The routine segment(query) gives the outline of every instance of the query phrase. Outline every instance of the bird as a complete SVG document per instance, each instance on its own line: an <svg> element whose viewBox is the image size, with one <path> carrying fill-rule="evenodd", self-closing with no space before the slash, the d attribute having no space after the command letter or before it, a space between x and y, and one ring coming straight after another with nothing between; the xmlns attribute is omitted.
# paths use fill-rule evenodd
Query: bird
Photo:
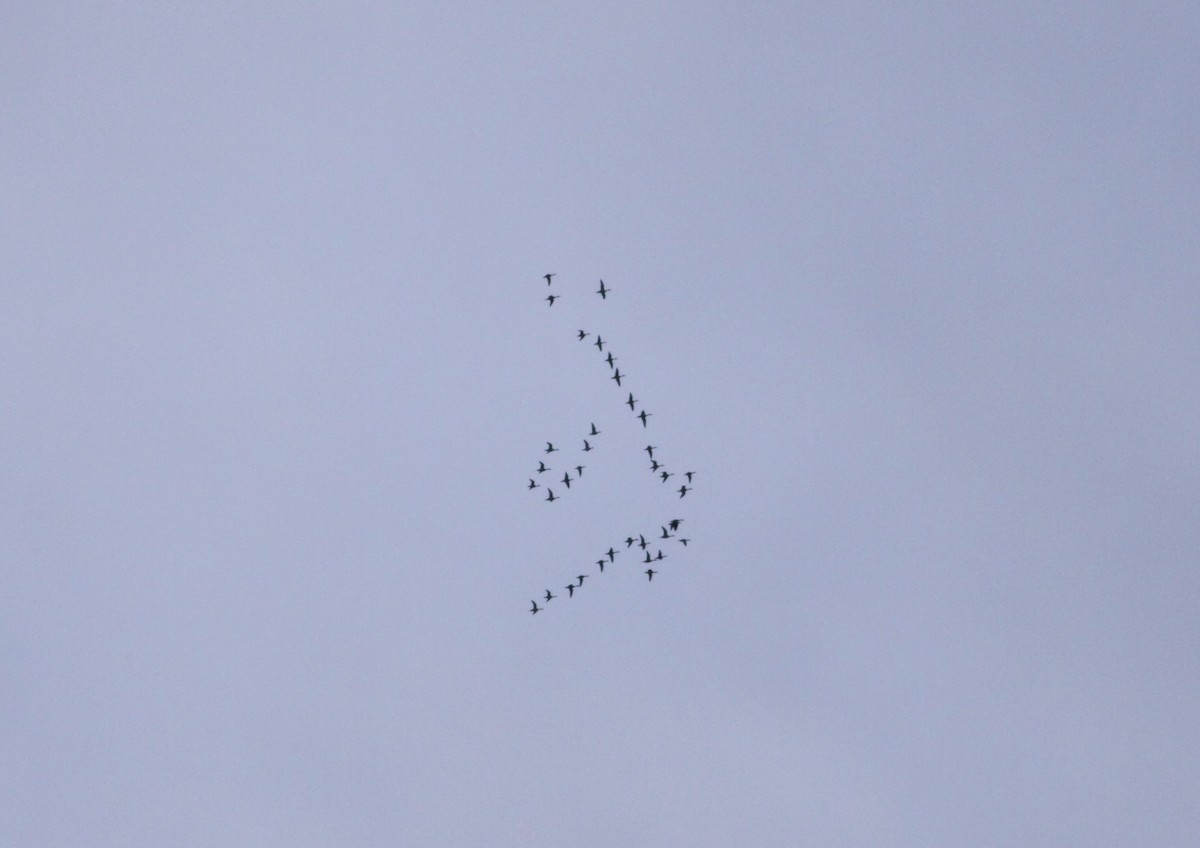
<svg viewBox="0 0 1200 848"><path fill-rule="evenodd" d="M547 501L552 502L555 500L560 499L554 495L552 490L548 488L548 496L546 499Z"/></svg>
<svg viewBox="0 0 1200 848"><path fill-rule="evenodd" d="M614 549L611 545L606 553L609 558L610 563L615 561L615 555L619 552Z"/></svg>
<svg viewBox="0 0 1200 848"><path fill-rule="evenodd" d="M692 478L695 472L693 471L684 472L687 479L688 483L692 483Z"/></svg>
<svg viewBox="0 0 1200 848"><path fill-rule="evenodd" d="M555 594L554 596L548 588L545 593L545 602L547 603L551 600L558 597Z"/></svg>
<svg viewBox="0 0 1200 848"><path fill-rule="evenodd" d="M577 467L576 465L577 474L577 478L581 477L583 469L587 466L579 465Z"/></svg>
<svg viewBox="0 0 1200 848"><path fill-rule="evenodd" d="M653 575L659 573L652 569L648 569L644 572L648 575L648 581L652 581Z"/></svg>
<svg viewBox="0 0 1200 848"><path fill-rule="evenodd" d="M644 536L639 535L639 547L641 547L644 551L648 544L646 541Z"/></svg>
<svg viewBox="0 0 1200 848"><path fill-rule="evenodd" d="M578 575L577 578L579 587L582 587L584 580L587 575Z"/></svg>
<svg viewBox="0 0 1200 848"><path fill-rule="evenodd" d="M612 289L606 289L603 281L601 278L600 285L600 289L596 292L601 295L602 299L606 299L606 294Z"/></svg>
<svg viewBox="0 0 1200 848"><path fill-rule="evenodd" d="M569 595L568 594L569 598L573 597L573 593L576 587L572 584L565 587L568 591Z"/></svg>
<svg viewBox="0 0 1200 848"><path fill-rule="evenodd" d="M672 531L678 530L679 525L682 523L683 519L672 519L668 525Z"/></svg>
<svg viewBox="0 0 1200 848"><path fill-rule="evenodd" d="M630 391L628 398L629 399L625 402L630 408L632 412L634 409L634 404L637 402Z"/></svg>
<svg viewBox="0 0 1200 848"><path fill-rule="evenodd" d="M606 356L606 361L611 367L615 367L614 365L616 358L610 353Z"/></svg>
<svg viewBox="0 0 1200 848"><path fill-rule="evenodd" d="M613 375L610 376L610 379L614 379L619 387L620 386L622 377L628 375L622 375L618 368L616 369Z"/></svg>
<svg viewBox="0 0 1200 848"><path fill-rule="evenodd" d="M603 559L597 560L600 572L603 573L605 565L608 563Z"/></svg>
<svg viewBox="0 0 1200 848"><path fill-rule="evenodd" d="M598 431L593 421L591 424L591 430L589 434L591 436L596 436L601 434L601 431Z"/></svg>
<svg viewBox="0 0 1200 848"><path fill-rule="evenodd" d="M586 438L583 441L584 445L583 450L586 453L594 449L592 447Z"/></svg>
<svg viewBox="0 0 1200 848"><path fill-rule="evenodd" d="M548 454L549 453L557 451L558 449L554 447L551 442L547 442L547 447L544 452Z"/></svg>
<svg viewBox="0 0 1200 848"><path fill-rule="evenodd" d="M647 425L646 419L652 414L647 413L644 409L637 417L641 419L644 427L644 429Z"/></svg>
<svg viewBox="0 0 1200 848"><path fill-rule="evenodd" d="M591 334L581 329L578 332L578 340L582 340L586 338L586 337Z"/></svg>
<svg viewBox="0 0 1200 848"><path fill-rule="evenodd" d="M633 537L631 536L625 540L626 546L627 544L627 549L633 545L634 541Z"/></svg>
<svg viewBox="0 0 1200 848"><path fill-rule="evenodd" d="M661 560L666 558L666 556L662 551L660 548L655 559L656 561Z"/></svg>
<svg viewBox="0 0 1200 848"><path fill-rule="evenodd" d="M548 285L552 284L551 283L551 278L557 274L554 273L548 273L543 276L546 280Z"/></svg>
<svg viewBox="0 0 1200 848"><path fill-rule="evenodd" d="M647 445L644 450L648 453L649 457L653 460L653 452L657 446Z"/></svg>
<svg viewBox="0 0 1200 848"><path fill-rule="evenodd" d="M564 477L563 477L562 481L567 487L569 489L572 478L570 478L569 473L564 473Z"/></svg>
<svg viewBox="0 0 1200 848"><path fill-rule="evenodd" d="M674 475L670 472L666 471L663 471L659 473L664 483L665 483L669 477Z"/></svg>
<svg viewBox="0 0 1200 848"><path fill-rule="evenodd" d="M539 468L537 469L537 473L543 473L552 469L548 468L550 467L545 466L544 461L539 461Z"/></svg>
<svg viewBox="0 0 1200 848"><path fill-rule="evenodd" d="M652 473L657 472L659 468L664 467L654 459L652 461L651 469Z"/></svg>
<svg viewBox="0 0 1200 848"><path fill-rule="evenodd" d="M554 295L548 295L545 299L548 301L550 306L552 307L555 300L562 296Z"/></svg>
<svg viewBox="0 0 1200 848"><path fill-rule="evenodd" d="M528 489L532 489L538 487L538 485L531 477L529 481Z"/></svg>
<svg viewBox="0 0 1200 848"><path fill-rule="evenodd" d="M685 496L688 491L690 491L689 487L682 485L679 490L681 498Z"/></svg>
<svg viewBox="0 0 1200 848"><path fill-rule="evenodd" d="M538 607L536 601L532 601L532 605L531 614L536 614L542 609Z"/></svg>
<svg viewBox="0 0 1200 848"><path fill-rule="evenodd" d="M645 558L644 562L649 563L653 561L651 554L647 550L645 553Z"/></svg>
<svg viewBox="0 0 1200 848"><path fill-rule="evenodd" d="M662 526L662 536L659 538L666 539L672 538L672 535L668 531L666 526Z"/></svg>
<svg viewBox="0 0 1200 848"><path fill-rule="evenodd" d="M690 539L686 538L681 538L677 540L684 545L686 547Z"/></svg>
<svg viewBox="0 0 1200 848"><path fill-rule="evenodd" d="M597 338L593 345L597 346L602 352L604 344L601 337L597 334Z"/></svg>

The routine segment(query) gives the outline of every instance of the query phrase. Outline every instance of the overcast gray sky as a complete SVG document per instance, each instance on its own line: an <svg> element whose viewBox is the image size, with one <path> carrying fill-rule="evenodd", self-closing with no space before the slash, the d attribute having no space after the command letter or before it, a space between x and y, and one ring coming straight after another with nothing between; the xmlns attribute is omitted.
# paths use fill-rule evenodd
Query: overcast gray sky
<svg viewBox="0 0 1200 848"><path fill-rule="evenodd" d="M390 3L7 3L0 12L0 844L16 846L1023 846L1200 845L1200 61L1200 11L1194 3ZM587 570L609 544L678 516L693 543L673 548L652 584L624 559L534 617L529 600ZM524 488L546 440L574 445L593 420L602 431L581 485L552 505ZM644 433L579 328L602 332L652 419ZM648 475L646 437L697 485L682 501ZM565 297L548 309L544 272Z"/></svg>

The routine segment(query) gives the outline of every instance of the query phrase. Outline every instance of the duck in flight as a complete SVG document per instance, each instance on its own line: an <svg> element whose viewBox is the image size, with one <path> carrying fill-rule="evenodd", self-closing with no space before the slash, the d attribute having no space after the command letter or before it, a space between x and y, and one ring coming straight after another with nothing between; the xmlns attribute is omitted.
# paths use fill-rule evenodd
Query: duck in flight
<svg viewBox="0 0 1200 848"><path fill-rule="evenodd" d="M655 558L656 561L661 560L666 558L666 555L662 552L661 548L658 552L657 556Z"/></svg>
<svg viewBox="0 0 1200 848"><path fill-rule="evenodd" d="M532 489L538 487L538 485L531 477L529 481L528 489Z"/></svg>
<svg viewBox="0 0 1200 848"><path fill-rule="evenodd" d="M640 418L643 424L644 429L647 425L646 419L653 414L648 413L644 410L636 417Z"/></svg>
<svg viewBox="0 0 1200 848"><path fill-rule="evenodd" d="M665 483L669 477L674 475L670 472L666 471L662 471L660 474L663 483Z"/></svg>
<svg viewBox="0 0 1200 848"><path fill-rule="evenodd" d="M618 386L620 386L622 377L628 375L622 375L618 367L610 378L615 380Z"/></svg>
<svg viewBox="0 0 1200 848"><path fill-rule="evenodd" d="M577 478L581 478L582 472L586 466L580 465L575 467L577 471Z"/></svg>
<svg viewBox="0 0 1200 848"><path fill-rule="evenodd" d="M626 546L627 544L627 549L631 547L635 541L631 535L630 537L629 537L625 540Z"/></svg>
<svg viewBox="0 0 1200 848"><path fill-rule="evenodd" d="M660 538L664 539L668 539L673 537L668 531L666 526L662 526L662 534Z"/></svg>
<svg viewBox="0 0 1200 848"><path fill-rule="evenodd" d="M586 338L586 337L591 334L581 329L578 332L578 340L582 340Z"/></svg>
<svg viewBox="0 0 1200 848"><path fill-rule="evenodd" d="M597 338L593 345L597 346L602 352L604 344L602 338L597 334Z"/></svg>
<svg viewBox="0 0 1200 848"><path fill-rule="evenodd" d="M536 601L532 601L532 606L531 613L534 614L538 613L542 609L537 606Z"/></svg>
<svg viewBox="0 0 1200 848"><path fill-rule="evenodd" d="M539 468L537 469L537 473L543 473L552 469L548 468L550 467L545 466L544 461L539 461Z"/></svg>
<svg viewBox="0 0 1200 848"><path fill-rule="evenodd" d="M582 440L584 444L583 451L588 452L593 449L587 439Z"/></svg>
<svg viewBox="0 0 1200 848"><path fill-rule="evenodd" d="M603 573L606 563L605 559L601 559L597 561L600 572Z"/></svg>
<svg viewBox="0 0 1200 848"><path fill-rule="evenodd" d="M548 454L549 453L557 451L558 449L554 447L551 442L547 442L547 447L544 452Z"/></svg>
<svg viewBox="0 0 1200 848"><path fill-rule="evenodd" d="M639 547L644 551L648 545L646 541L644 536L639 535Z"/></svg>
<svg viewBox="0 0 1200 848"><path fill-rule="evenodd" d="M576 587L572 584L565 587L568 591L569 595L568 596L569 598L573 597L573 593Z"/></svg>
<svg viewBox="0 0 1200 848"><path fill-rule="evenodd" d="M614 358L610 351L606 358L606 362L611 366L609 367L614 367L614 364L617 358Z"/></svg>
<svg viewBox="0 0 1200 848"><path fill-rule="evenodd" d="M645 556L644 563L652 563L653 559L649 551L645 551Z"/></svg>
<svg viewBox="0 0 1200 848"><path fill-rule="evenodd" d="M648 575L648 581L652 581L653 575L659 573L652 569L648 569L644 572Z"/></svg>
<svg viewBox="0 0 1200 848"><path fill-rule="evenodd" d="M545 298L548 302L551 307L552 307L555 300L562 296L551 294L553 295L549 295Z"/></svg>
<svg viewBox="0 0 1200 848"><path fill-rule="evenodd" d="M652 460L652 464L651 469L652 473L658 472L658 469L664 467L656 460Z"/></svg>
<svg viewBox="0 0 1200 848"><path fill-rule="evenodd" d="M630 391L627 401L625 402L630 408L632 412L634 409L634 404L638 402L636 400Z"/></svg>
<svg viewBox="0 0 1200 848"><path fill-rule="evenodd" d="M674 519L670 521L668 525L672 531L677 531L679 527L683 520L681 519Z"/></svg>
<svg viewBox="0 0 1200 848"><path fill-rule="evenodd" d="M550 285L552 277L557 275L554 273L548 273L543 275L546 280L548 285Z"/></svg>
<svg viewBox="0 0 1200 848"><path fill-rule="evenodd" d="M570 478L569 473L564 473L564 477L562 481L567 487L569 489L572 478Z"/></svg>
<svg viewBox="0 0 1200 848"><path fill-rule="evenodd" d="M649 457L653 460L653 452L657 446L647 445L644 450L648 453Z"/></svg>
<svg viewBox="0 0 1200 848"><path fill-rule="evenodd" d="M545 597L544 600L546 604L551 600L558 597L555 594L554 596L548 588L545 593Z"/></svg>
<svg viewBox="0 0 1200 848"><path fill-rule="evenodd" d="M610 563L615 561L615 555L619 552L614 549L611 545L606 554L609 558Z"/></svg>
<svg viewBox="0 0 1200 848"><path fill-rule="evenodd" d="M687 544L691 541L687 538L681 538L677 540L684 545L686 548Z"/></svg>
<svg viewBox="0 0 1200 848"><path fill-rule="evenodd" d="M692 483L692 478L695 472L693 471L684 472L687 479L688 483Z"/></svg>
<svg viewBox="0 0 1200 848"><path fill-rule="evenodd" d="M548 496L546 499L547 501L552 502L555 500L560 499L554 495L552 489L548 489Z"/></svg>
<svg viewBox="0 0 1200 848"><path fill-rule="evenodd" d="M578 575L577 577L578 583L578 587L582 587L584 580L587 575Z"/></svg>
<svg viewBox="0 0 1200 848"><path fill-rule="evenodd" d="M596 436L602 433L599 431L593 421L591 424L591 432L588 434L591 436Z"/></svg>
<svg viewBox="0 0 1200 848"><path fill-rule="evenodd" d="M688 491L691 489L685 485L682 485L679 490L681 498L685 496Z"/></svg>
<svg viewBox="0 0 1200 848"><path fill-rule="evenodd" d="M612 290L606 288L602 279L600 281L600 287L597 293L603 298L601 299L606 299L607 292Z"/></svg>

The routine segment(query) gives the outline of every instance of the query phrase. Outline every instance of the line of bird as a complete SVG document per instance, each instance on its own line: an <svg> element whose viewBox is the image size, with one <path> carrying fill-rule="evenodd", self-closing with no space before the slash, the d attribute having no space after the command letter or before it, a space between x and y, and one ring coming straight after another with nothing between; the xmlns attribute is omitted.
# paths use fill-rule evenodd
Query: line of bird
<svg viewBox="0 0 1200 848"><path fill-rule="evenodd" d="M595 293L600 295L601 299L607 299L607 294L613 290L606 287L602 278L600 281L600 287ZM562 295L550 293L545 299L551 308L554 305L555 301L561 299ZM546 280L547 286L551 286L553 277L558 275L554 273L548 273L542 276Z"/></svg>
<svg viewBox="0 0 1200 848"><path fill-rule="evenodd" d="M591 421L589 434L582 439L583 443L582 452L587 453L595 449L590 440L602 434L595 423ZM569 468L565 473L561 481L569 490L572 482L577 480L583 476L583 472L586 466L582 464L572 466L577 473L575 478L570 477ZM547 466L545 460L540 460L535 473L539 475L552 471L553 467ZM552 442L547 441L544 453L548 455L555 452L562 452ZM549 502L560 500L561 496L554 495L553 490L547 485L547 496L545 500ZM535 478L531 477L526 488L530 490L541 487Z"/></svg>
<svg viewBox="0 0 1200 848"><path fill-rule="evenodd" d="M630 535L624 541L626 547L622 551L611 545L595 563L600 574L605 574L605 567L615 563L615 557L637 545L646 556L640 563L650 565L643 573L647 575L648 582L652 582L654 575L659 573L652 565L666 559L668 555L659 546L655 555L651 554L648 549L651 545L643 533L636 536ZM665 541L674 539L686 547L692 539L680 537L676 534L683 519L673 519L661 527L661 534L654 541ZM574 581L564 587L568 594L568 598L573 598L575 592L583 587L586 578L594 575L587 573L575 576ZM542 599L544 605L559 597L547 588ZM535 598L531 603L531 615L545 610L546 606L540 606Z"/></svg>

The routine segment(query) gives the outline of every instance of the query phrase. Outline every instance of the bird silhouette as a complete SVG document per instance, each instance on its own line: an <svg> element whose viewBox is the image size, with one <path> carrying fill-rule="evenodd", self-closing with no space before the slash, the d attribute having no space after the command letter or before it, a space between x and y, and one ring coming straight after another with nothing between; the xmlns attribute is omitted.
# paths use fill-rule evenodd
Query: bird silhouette
<svg viewBox="0 0 1200 848"><path fill-rule="evenodd" d="M634 544L634 540L632 536L630 536L625 540L627 547L627 549L633 545Z"/></svg>
<svg viewBox="0 0 1200 848"><path fill-rule="evenodd" d="M575 467L577 471L577 478L581 478L583 469L587 466L579 465Z"/></svg>
<svg viewBox="0 0 1200 848"><path fill-rule="evenodd" d="M591 334L581 329L578 332L578 340L582 340L586 338L586 337Z"/></svg>
<svg viewBox="0 0 1200 848"><path fill-rule="evenodd" d="M649 457L653 460L653 452L657 446L647 445L644 450L648 453Z"/></svg>
<svg viewBox="0 0 1200 848"><path fill-rule="evenodd" d="M557 596L552 594L550 590L546 589L544 601L547 603L551 600L557 598Z"/></svg>
<svg viewBox="0 0 1200 848"><path fill-rule="evenodd" d="M537 473L544 473L547 471L551 470L549 467L545 466L544 461L539 461L539 468L537 469Z"/></svg>
<svg viewBox="0 0 1200 848"><path fill-rule="evenodd" d="M577 578L579 587L582 587L584 580L587 575L578 575Z"/></svg>
<svg viewBox="0 0 1200 848"><path fill-rule="evenodd" d="M600 289L596 292L601 295L602 299L606 299L607 292L612 290L606 288L602 279L600 282Z"/></svg>
<svg viewBox="0 0 1200 848"><path fill-rule="evenodd" d="M666 471L662 471L660 474L663 483L665 483L669 477L674 475L670 472Z"/></svg>
<svg viewBox="0 0 1200 848"><path fill-rule="evenodd" d="M552 307L555 300L560 298L562 296L554 295L549 295L544 299L546 299L551 307Z"/></svg>
<svg viewBox="0 0 1200 848"><path fill-rule="evenodd" d="M651 471L653 473L657 472L659 468L662 468L663 466L655 460L652 460Z"/></svg>
<svg viewBox="0 0 1200 848"><path fill-rule="evenodd" d="M634 409L634 405L638 402L630 392L628 398L629 399L625 402L630 408L632 412Z"/></svg>
<svg viewBox="0 0 1200 848"><path fill-rule="evenodd" d="M644 429L647 425L646 419L652 415L648 413L643 409L643 410L637 417L641 419L644 427Z"/></svg>
<svg viewBox="0 0 1200 848"><path fill-rule="evenodd" d="M645 563L649 563L653 561L651 554L647 550L645 553L645 557L644 561Z"/></svg>
<svg viewBox="0 0 1200 848"><path fill-rule="evenodd" d="M644 536L639 535L639 547L643 550L645 550L648 544L646 541Z"/></svg>
<svg viewBox="0 0 1200 848"><path fill-rule="evenodd" d="M603 573L606 563L605 559L601 559L597 561L600 572Z"/></svg>
<svg viewBox="0 0 1200 848"><path fill-rule="evenodd" d="M652 569L647 569L644 573L648 574L648 581L652 581L653 575L659 572Z"/></svg>
<svg viewBox="0 0 1200 848"><path fill-rule="evenodd" d="M570 478L569 473L564 473L564 476L561 482L563 482L569 490L572 478Z"/></svg>
<svg viewBox="0 0 1200 848"><path fill-rule="evenodd" d="M602 433L599 431L593 421L591 424L591 430L589 434L591 436L596 436Z"/></svg>
<svg viewBox="0 0 1200 848"><path fill-rule="evenodd" d="M686 547L690 540L691 539L685 538L681 538L677 540L684 545Z"/></svg>
<svg viewBox="0 0 1200 848"><path fill-rule="evenodd" d="M681 498L685 496L688 491L691 489L685 485L682 485L679 490Z"/></svg>
<svg viewBox="0 0 1200 848"><path fill-rule="evenodd" d="M538 487L538 485L531 477L529 481L528 489L532 489Z"/></svg>
<svg viewBox="0 0 1200 848"><path fill-rule="evenodd" d="M626 375L622 375L618 368L616 369L613 375L610 376L610 379L614 379L619 387L621 384L621 379Z"/></svg>
<svg viewBox="0 0 1200 848"><path fill-rule="evenodd" d="M551 283L551 278L557 274L553 273L549 273L544 275L544 277L546 280L548 285L552 284Z"/></svg>
<svg viewBox="0 0 1200 848"><path fill-rule="evenodd" d="M597 346L602 352L604 343L599 335L597 335L597 338L593 345Z"/></svg>
<svg viewBox="0 0 1200 848"><path fill-rule="evenodd" d="M695 472L693 471L684 472L687 479L688 483L692 483L692 478Z"/></svg>
<svg viewBox="0 0 1200 848"><path fill-rule="evenodd" d="M547 501L552 502L555 500L560 499L554 495L552 490L548 488L548 496L546 499Z"/></svg>
<svg viewBox="0 0 1200 848"><path fill-rule="evenodd" d="M661 560L666 558L666 556L660 548L655 559L656 561Z"/></svg>
<svg viewBox="0 0 1200 848"><path fill-rule="evenodd" d="M668 531L666 526L662 526L662 534L660 538L665 539L673 538L672 536Z"/></svg>
<svg viewBox="0 0 1200 848"><path fill-rule="evenodd" d="M606 362L611 366L609 367L614 367L614 362L615 364L616 358L610 352L606 358Z"/></svg>
<svg viewBox="0 0 1200 848"><path fill-rule="evenodd" d="M565 587L568 591L569 595L568 596L569 598L573 597L573 593L576 587L572 584Z"/></svg>
<svg viewBox="0 0 1200 848"><path fill-rule="evenodd" d="M606 553L609 558L610 563L615 561L615 555L619 552L614 549L611 545Z"/></svg>
<svg viewBox="0 0 1200 848"><path fill-rule="evenodd" d="M672 531L678 530L679 526L683 520L681 519L672 519L668 525Z"/></svg>
<svg viewBox="0 0 1200 848"><path fill-rule="evenodd" d="M532 605L531 614L536 614L542 609L537 606L536 601L532 601Z"/></svg>
<svg viewBox="0 0 1200 848"><path fill-rule="evenodd" d="M586 453L594 449L592 447L586 438L583 441L584 445L583 450Z"/></svg>
<svg viewBox="0 0 1200 848"><path fill-rule="evenodd" d="M554 452L559 449L555 448L551 442L547 442L547 448L543 451L548 454Z"/></svg>

